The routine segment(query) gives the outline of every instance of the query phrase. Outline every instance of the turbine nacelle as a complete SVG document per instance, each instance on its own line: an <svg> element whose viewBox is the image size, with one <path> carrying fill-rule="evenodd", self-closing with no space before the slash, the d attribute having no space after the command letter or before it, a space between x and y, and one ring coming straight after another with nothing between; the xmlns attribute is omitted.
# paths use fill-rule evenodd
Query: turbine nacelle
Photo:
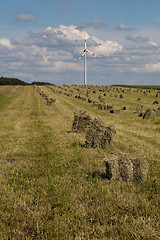
<svg viewBox="0 0 160 240"><path fill-rule="evenodd" d="M81 58L78 58L78 62L86 53L89 53L96 58L100 58L98 57L93 53L86 48L83 50L83 54L79 57Z"/></svg>

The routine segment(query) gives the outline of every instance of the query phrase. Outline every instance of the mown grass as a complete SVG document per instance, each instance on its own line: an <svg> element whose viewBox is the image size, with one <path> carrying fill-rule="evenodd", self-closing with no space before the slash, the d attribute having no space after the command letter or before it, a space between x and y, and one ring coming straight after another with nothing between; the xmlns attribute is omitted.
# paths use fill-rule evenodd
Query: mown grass
<svg viewBox="0 0 160 240"><path fill-rule="evenodd" d="M134 113L137 102L138 93L128 94L121 102L106 96L106 101L113 103L118 107L127 103L130 107L129 111L116 114L111 114L106 111L100 111L85 102L61 94L53 93L45 87L41 87L45 92L56 97L56 102L48 107L32 85L23 87L7 87L3 95L4 97L14 92L14 98L1 108L0 138L0 150L1 154L0 167L0 217L0 239L55 239L59 240L64 239L146 239L160 239L160 183L159 179L160 173L160 150L159 146L160 134L159 119L145 121ZM131 183L111 182L103 178L104 165L103 160L106 155L115 150L132 153L142 153L147 157L150 168L148 178L145 182ZM111 147L106 149L87 149L82 147L85 140L85 134L66 133L71 129L74 111L78 108L83 108L93 117L99 117L107 123L115 124L117 133ZM154 96L146 96L141 100L147 102L150 107Z"/></svg>

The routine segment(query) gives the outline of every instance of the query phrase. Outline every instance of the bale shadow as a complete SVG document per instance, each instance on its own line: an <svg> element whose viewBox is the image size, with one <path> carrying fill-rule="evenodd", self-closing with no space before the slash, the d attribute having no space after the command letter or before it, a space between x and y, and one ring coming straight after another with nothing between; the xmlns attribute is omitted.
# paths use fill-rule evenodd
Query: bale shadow
<svg viewBox="0 0 160 240"><path fill-rule="evenodd" d="M87 180L92 179L96 179L109 180L109 179L106 173L105 172L95 171L91 173L90 171L87 175Z"/></svg>

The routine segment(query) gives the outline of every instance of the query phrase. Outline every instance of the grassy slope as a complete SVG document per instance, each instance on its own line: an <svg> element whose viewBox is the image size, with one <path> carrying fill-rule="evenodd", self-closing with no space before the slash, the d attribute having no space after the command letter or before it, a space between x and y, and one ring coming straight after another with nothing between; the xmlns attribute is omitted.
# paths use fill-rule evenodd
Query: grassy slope
<svg viewBox="0 0 160 240"><path fill-rule="evenodd" d="M106 98L107 103L113 103L117 108L123 105L130 105L128 112L122 111L118 114L113 114L95 109L85 102L58 94L54 94L57 100L52 106L46 106L44 101L37 93L33 86L25 86L11 87L0 87L1 112L0 127L0 150L1 154L0 163L0 214L1 218L0 227L0 239L125 239L160 239L159 225L160 185L159 181L160 171L159 165L160 153L160 119L144 121L134 113L138 97L142 97L142 103L147 108L149 104L153 108L152 103L155 98L154 95L144 97L141 93L128 94L124 99ZM150 167L150 173L146 182L138 183L124 183L110 182L101 178L101 174L104 169L103 158L113 150L135 153L142 153L147 156ZM74 110L78 108L85 108L92 117L98 116L107 123L115 124L117 134L111 147L105 150L97 149L83 149L79 143L84 143L85 136L81 134L67 133L71 128ZM52 92L45 87L40 87L52 97Z"/></svg>

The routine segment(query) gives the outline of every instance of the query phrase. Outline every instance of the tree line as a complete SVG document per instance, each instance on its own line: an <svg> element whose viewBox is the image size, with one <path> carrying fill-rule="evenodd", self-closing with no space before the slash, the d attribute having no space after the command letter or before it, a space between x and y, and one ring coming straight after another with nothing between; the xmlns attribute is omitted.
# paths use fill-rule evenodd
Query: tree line
<svg viewBox="0 0 160 240"><path fill-rule="evenodd" d="M49 85L53 85L51 83L45 82L37 82L39 81L35 82L37 81L31 83L27 83L23 81L16 78L10 78L4 77L0 77L0 85L47 85L45 84Z"/></svg>

